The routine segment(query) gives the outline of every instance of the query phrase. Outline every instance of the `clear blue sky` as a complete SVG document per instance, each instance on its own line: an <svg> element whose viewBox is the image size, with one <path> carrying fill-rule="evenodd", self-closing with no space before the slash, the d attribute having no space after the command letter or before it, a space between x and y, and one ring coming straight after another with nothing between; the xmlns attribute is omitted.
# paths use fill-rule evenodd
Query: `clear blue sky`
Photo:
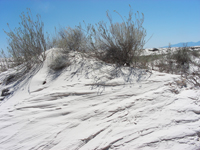
<svg viewBox="0 0 200 150"><path fill-rule="evenodd" d="M106 12L108 9L111 14L114 22L122 22L121 18L117 14L112 11L116 10L123 16L128 16L129 10L129 3L132 7L134 13L138 11L144 13L145 19L144 23L144 27L147 31L147 40L152 34L153 36L145 46L145 48L167 46L169 43L174 44L182 42L195 42L200 41L200 0L0 0L0 48L6 49L7 44L6 35L3 30L9 31L7 24L8 22L12 30L20 25L17 24L21 21L20 20L19 16L23 11L26 12L26 8L30 8L33 15L40 14L44 23L45 32L46 31L53 35L54 31L54 27L64 27L68 26L73 27L77 25L84 20L87 23L91 23L93 24L103 20L107 23Z"/></svg>

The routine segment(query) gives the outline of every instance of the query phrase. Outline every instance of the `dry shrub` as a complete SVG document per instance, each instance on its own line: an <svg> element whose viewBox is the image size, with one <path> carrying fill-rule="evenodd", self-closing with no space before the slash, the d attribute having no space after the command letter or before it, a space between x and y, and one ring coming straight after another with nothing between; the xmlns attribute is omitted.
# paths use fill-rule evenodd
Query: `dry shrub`
<svg viewBox="0 0 200 150"><path fill-rule="evenodd" d="M85 51L86 49L86 37L84 33L81 29L82 28L75 27L77 28L73 28L75 29L69 27L66 29L61 28L58 34L59 34L59 39L57 41L57 47L62 48L64 53L67 53L71 51Z"/></svg>
<svg viewBox="0 0 200 150"><path fill-rule="evenodd" d="M56 56L52 61L50 65L50 68L55 71L61 70L65 68L66 66L67 68L70 64L68 57L69 56L65 54L61 54L57 56Z"/></svg>
<svg viewBox="0 0 200 150"><path fill-rule="evenodd" d="M187 46L181 47L180 47L175 51L173 52L170 46L170 44L167 50L167 54L162 54L162 58L158 63L157 67L159 68L159 71L163 72L179 74L182 74L187 72L189 68L191 60L191 56L189 52L189 48Z"/></svg>
<svg viewBox="0 0 200 150"><path fill-rule="evenodd" d="M12 57L16 65L25 64L26 68L29 69L35 64L44 61L46 57L45 53L47 45L47 42L45 38L44 31L44 25L41 19L40 15L36 15L36 21L34 21L30 9L27 9L27 14L23 13L21 14L20 19L21 17L20 27L13 30L10 29L9 24L8 25L8 26L10 30L9 32L3 31L7 34L8 38L8 50Z"/></svg>
<svg viewBox="0 0 200 150"><path fill-rule="evenodd" d="M191 60L189 52L189 48L186 46L178 48L178 50L173 54L173 58L176 62L178 66L188 66Z"/></svg>
<svg viewBox="0 0 200 150"><path fill-rule="evenodd" d="M133 13L131 8L130 6L129 18L124 20L123 16L122 18L123 22L121 23L113 23L111 17L107 11L107 15L110 25L111 26L107 26L103 21L95 25L97 26L89 25L88 27L89 35L89 44L88 42L89 47L88 49L92 50L96 55L98 58L104 61L109 63L113 63L119 65L125 65L123 64L129 65L134 62L136 63L137 61L137 56L139 56L142 51L145 41L144 39L146 35L146 31L143 27L142 25L144 21L144 15L140 16L139 12L137 12L135 21L132 21L133 17L132 18ZM118 14L121 16L119 13Z"/></svg>
<svg viewBox="0 0 200 150"><path fill-rule="evenodd" d="M194 87L200 87L200 61L199 64L195 67L199 67L195 70L191 72L193 73L188 73L188 72L183 75L188 81L194 85Z"/></svg>

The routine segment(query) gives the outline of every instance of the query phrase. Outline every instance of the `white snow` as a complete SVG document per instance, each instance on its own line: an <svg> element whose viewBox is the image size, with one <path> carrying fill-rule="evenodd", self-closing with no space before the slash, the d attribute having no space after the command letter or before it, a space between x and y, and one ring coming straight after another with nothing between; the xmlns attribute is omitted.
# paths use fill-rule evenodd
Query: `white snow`
<svg viewBox="0 0 200 150"><path fill-rule="evenodd" d="M71 65L60 72L54 72L48 68L52 60L52 53L57 49L52 49L48 51L47 59L41 67L34 70L27 74L25 79L19 83L12 83L14 93L3 100L0 105L0 150L79 150L118 150L200 150L200 90L187 87L180 88L174 84L169 84L181 78L177 75L167 74L154 71L150 72L144 70L125 67L120 69L91 58L90 59L81 57L79 53L74 53L71 59ZM0 74L1 83L0 90L10 86L2 84L9 71ZM174 93L173 90L178 90L178 94ZM46 80L46 84L42 83Z"/></svg>

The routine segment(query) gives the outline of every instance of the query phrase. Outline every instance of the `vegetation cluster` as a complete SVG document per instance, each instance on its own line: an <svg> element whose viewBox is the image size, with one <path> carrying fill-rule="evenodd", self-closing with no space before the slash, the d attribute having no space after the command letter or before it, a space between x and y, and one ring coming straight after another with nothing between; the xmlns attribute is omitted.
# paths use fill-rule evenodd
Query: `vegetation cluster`
<svg viewBox="0 0 200 150"><path fill-rule="evenodd" d="M94 25L88 24L83 29L81 25L74 28L69 27L65 28L60 28L58 32L56 32L56 36L50 38L49 34L44 32L44 24L41 20L40 15L36 15L36 19L35 21L30 9L27 9L27 13L22 13L20 17L21 18L20 27L13 29L8 32L4 31L8 37L8 46L7 50L10 56L6 56L4 51L1 52L0 65L0 71L5 71L10 68L23 69L24 74L30 70L35 66L44 62L46 58L46 50L53 47L62 49L62 54L53 59L50 69L57 71L62 69L70 65L69 54L70 52L75 51L87 56L94 57L106 63L110 63L119 67L132 67L151 70L157 70L163 72L174 74L180 74L186 78L196 86L200 86L200 62L193 61L200 56L199 51L192 50L186 46L180 48L176 51L172 51L170 45L166 52L158 55L156 52L161 50L157 49L152 50L152 54L146 56L142 54L144 50L143 48L145 44L146 31L143 26L144 18L144 14L136 13L134 19L133 12L130 5L130 10L128 18L123 18L116 10L115 12L121 17L122 21L121 23L114 23L110 14L107 11L107 17L109 22L109 26L106 22L101 21ZM191 67L197 67L198 69L192 70Z"/></svg>

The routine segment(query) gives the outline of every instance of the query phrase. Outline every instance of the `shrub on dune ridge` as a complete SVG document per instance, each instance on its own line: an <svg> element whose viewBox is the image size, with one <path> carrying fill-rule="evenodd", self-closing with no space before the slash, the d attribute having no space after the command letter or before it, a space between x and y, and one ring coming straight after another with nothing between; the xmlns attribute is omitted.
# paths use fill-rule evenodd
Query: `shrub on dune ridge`
<svg viewBox="0 0 200 150"><path fill-rule="evenodd" d="M107 17L109 21L110 25L108 26L103 22L99 22L96 26L90 25L86 26L88 32L86 33L80 26L73 28L69 27L65 29L60 28L62 29L58 32L58 36L53 38L51 42L51 46L54 47L54 45L59 48L62 48L63 52L67 54L71 51L87 52L91 52L98 58L108 63L113 63L119 66L134 64L137 65L138 57L141 53L145 42L146 31L143 27L144 15L137 12L135 15L135 21L133 21L133 13L130 5L130 10L128 18L123 18L116 10L115 12L123 19L122 23L113 23L111 16L107 11ZM36 21L33 21L33 17L29 8L26 15L24 12L20 17L21 19L20 27L15 29L8 32L4 31L7 35L9 37L8 42L9 44L8 49L16 65L25 64L26 68L29 69L36 63L43 62L46 58L45 52L48 46L47 39L44 35L44 25L39 15L36 16ZM64 60L62 57L62 62Z"/></svg>
<svg viewBox="0 0 200 150"><path fill-rule="evenodd" d="M9 33L4 30L8 37L8 50L12 57L16 65L25 64L25 65L28 70L35 64L44 61L46 57L45 52L47 48L47 40L45 39L44 30L44 25L41 19L40 15L36 15L36 21L34 21L30 9L27 9L27 14L23 13L21 14L20 19L21 17L20 27L13 30L10 29ZM9 28L9 23L8 26Z"/></svg>
<svg viewBox="0 0 200 150"><path fill-rule="evenodd" d="M68 59L68 55L64 54L61 54L52 59L52 61L49 67L53 70L56 71L61 70L66 67L70 65L70 63Z"/></svg>
<svg viewBox="0 0 200 150"><path fill-rule="evenodd" d="M146 35L146 30L142 27L144 20L144 15L140 16L139 12L138 11L136 15L135 13L136 20L134 22L132 17L133 13L130 5L130 8L129 17L124 20L124 19L119 13L115 11L115 12L119 14L123 21L122 23L113 23L111 17L107 11L107 15L110 25L111 26L107 26L103 21L95 25L97 26L90 25L87 27L89 31L89 49L95 52L96 56L100 59L109 63L114 63L118 65L122 65L127 64L129 65L134 62L136 63L137 61L137 56L139 56L142 51L145 41L144 39Z"/></svg>
<svg viewBox="0 0 200 150"><path fill-rule="evenodd" d="M86 49L86 36L82 30L82 29L77 27L73 29L74 28L68 27L65 29L61 28L59 32L58 31L59 37L59 39L57 41L57 47L62 48L63 52L66 53L70 52L71 51L85 51Z"/></svg>

